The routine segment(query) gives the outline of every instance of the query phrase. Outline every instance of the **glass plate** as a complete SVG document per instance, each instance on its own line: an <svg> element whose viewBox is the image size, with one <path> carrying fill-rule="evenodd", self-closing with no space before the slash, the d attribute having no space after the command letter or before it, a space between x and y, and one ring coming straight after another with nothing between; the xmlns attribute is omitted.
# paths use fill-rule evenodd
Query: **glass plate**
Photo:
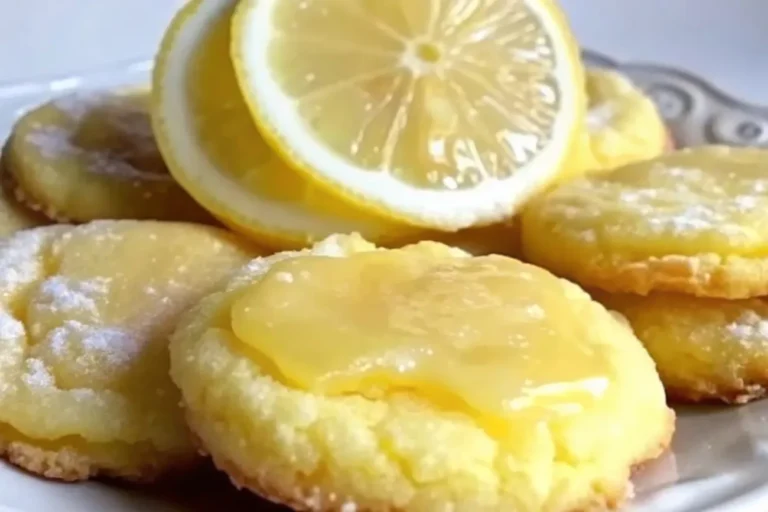
<svg viewBox="0 0 768 512"><path fill-rule="evenodd" d="M768 400L738 407L677 407L678 422L672 450L661 458L643 467L634 476L635 498L624 512L755 512L768 508L761 504L768 499ZM228 512L285 510L262 502L245 493L238 493L219 476L204 478L205 483L165 489L135 489L92 482L81 484L61 484L39 480L0 462L0 512L134 512L178 512L224 510ZM587 51L584 57L590 66L615 68L629 76L655 100L667 122L678 145L714 143L768 147L768 108L746 104L728 96L703 80L682 70L647 64L620 64L603 55ZM137 62L118 66L100 72L21 83L0 84L0 137L4 138L18 114L54 95L71 90L147 83L151 62Z"/></svg>

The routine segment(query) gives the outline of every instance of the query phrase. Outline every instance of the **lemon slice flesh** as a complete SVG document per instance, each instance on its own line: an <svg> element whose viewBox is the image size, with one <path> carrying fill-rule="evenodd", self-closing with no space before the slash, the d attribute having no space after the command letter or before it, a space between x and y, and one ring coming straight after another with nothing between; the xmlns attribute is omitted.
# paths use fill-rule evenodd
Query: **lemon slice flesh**
<svg viewBox="0 0 768 512"><path fill-rule="evenodd" d="M241 89L263 136L288 164L366 209L426 227L451 230L508 219L524 201L554 180L584 123L583 73L576 45L561 13L550 0L437 0L429 1L395 0L381 2L354 0L241 0L233 21L232 54Z"/></svg>
<svg viewBox="0 0 768 512"><path fill-rule="evenodd" d="M174 177L194 198L228 225L267 245L279 248L299 247L334 233L359 232L370 239L383 242L413 235L417 230L360 211L311 183L304 177L286 166L262 139L239 90L229 55L231 20L237 0L195 1L187 4L174 19L165 36L155 65L153 95L153 126L163 155Z"/></svg>

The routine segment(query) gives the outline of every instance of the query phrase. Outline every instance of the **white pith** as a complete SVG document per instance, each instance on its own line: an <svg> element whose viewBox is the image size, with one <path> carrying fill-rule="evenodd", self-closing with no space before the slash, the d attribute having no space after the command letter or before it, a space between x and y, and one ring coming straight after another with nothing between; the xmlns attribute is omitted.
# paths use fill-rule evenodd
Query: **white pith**
<svg viewBox="0 0 768 512"><path fill-rule="evenodd" d="M158 72L163 74L156 77L157 94L160 100L155 102L162 132L167 144L161 139L161 148L168 159L182 169L186 179L194 181L205 190L218 190L217 194L201 194L190 190L195 199L216 213L236 211L236 221L278 237L300 240L319 239L335 233L362 232L365 236L375 239L382 235L382 227L375 224L320 214L300 204L274 200L254 194L218 167L201 148L198 138L191 127L195 126L186 89L186 77L189 65L197 48L215 22L230 11L238 0L206 0L198 3L194 11L172 37L165 57L165 66Z"/></svg>

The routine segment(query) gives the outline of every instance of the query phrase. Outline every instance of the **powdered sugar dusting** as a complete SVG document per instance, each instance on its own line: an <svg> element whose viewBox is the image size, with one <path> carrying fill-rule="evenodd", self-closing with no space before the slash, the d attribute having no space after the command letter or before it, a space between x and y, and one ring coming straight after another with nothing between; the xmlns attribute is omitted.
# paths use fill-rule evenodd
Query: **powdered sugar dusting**
<svg viewBox="0 0 768 512"><path fill-rule="evenodd" d="M348 255L341 240L336 236L331 236L318 243L313 247L312 252L315 255L331 257L344 257Z"/></svg>
<svg viewBox="0 0 768 512"><path fill-rule="evenodd" d="M55 387L55 379L42 360L35 358L31 358L26 361L25 373L22 376L22 380L27 386L38 388L50 388Z"/></svg>
<svg viewBox="0 0 768 512"><path fill-rule="evenodd" d="M750 310L743 313L736 321L729 324L725 328L728 333L739 341L742 345L751 345L756 343L763 344L768 344L768 320L759 315L754 311Z"/></svg>
<svg viewBox="0 0 768 512"><path fill-rule="evenodd" d="M588 131L592 134L598 133L605 130L611 126L616 116L616 110L615 105L611 102L603 102L589 109L586 118L586 126Z"/></svg>
<svg viewBox="0 0 768 512"><path fill-rule="evenodd" d="M70 159L80 160L85 170L94 174L109 175L129 179L148 181L168 181L172 179L167 173L149 172L137 168L128 161L136 155L124 149L105 148L101 149L86 149L74 143L72 139L72 131L62 126L36 124L26 137L26 142L35 146L42 157L49 160Z"/></svg>
<svg viewBox="0 0 768 512"><path fill-rule="evenodd" d="M48 244L56 233L61 232L61 228L40 228L23 231L5 239L0 239L0 293L7 295L14 293L22 287L33 283L44 275L44 269L40 257Z"/></svg>
<svg viewBox="0 0 768 512"><path fill-rule="evenodd" d="M292 273L288 272L278 272L276 276L275 276L278 281L285 283L291 283L294 281L294 277Z"/></svg>
<svg viewBox="0 0 768 512"><path fill-rule="evenodd" d="M58 97L51 102L52 106L64 113L74 121L80 121L97 106L104 103L107 100L108 96L105 92L96 90L89 91L81 90Z"/></svg>
<svg viewBox="0 0 768 512"><path fill-rule="evenodd" d="M42 282L37 299L37 305L56 313L69 313L76 312L90 314L97 319L99 315L97 301L107 295L109 291L110 278L99 277L80 281L62 276L54 276Z"/></svg>
<svg viewBox="0 0 768 512"><path fill-rule="evenodd" d="M141 345L138 335L120 327L98 326L90 325L76 321L68 320L48 334L45 341L50 347L53 353L59 357L67 357L72 349L80 354L77 362L85 366L91 361L95 359L111 366L120 367L127 365L138 355L141 349Z"/></svg>
<svg viewBox="0 0 768 512"><path fill-rule="evenodd" d="M23 323L12 316L4 309L0 308L0 342L5 341L12 341L25 336L25 329Z"/></svg>
<svg viewBox="0 0 768 512"><path fill-rule="evenodd" d="M81 90L73 93L61 96L51 101L51 106L64 113L76 124L81 123L90 114L102 116L104 121L121 133L137 140L141 144L146 143L155 147L150 115L144 103L129 95L122 95L107 91L99 90Z"/></svg>
<svg viewBox="0 0 768 512"><path fill-rule="evenodd" d="M644 168L630 166L606 175L577 180L555 190L545 198L543 215L552 220L554 230L587 243L598 243L602 238L662 236L673 237L680 241L707 236L710 241L743 245L753 244L765 239L764 230L760 228L765 222L768 205L768 186L759 171L726 158L721 161L715 155L690 157L670 155L670 161L659 160Z"/></svg>

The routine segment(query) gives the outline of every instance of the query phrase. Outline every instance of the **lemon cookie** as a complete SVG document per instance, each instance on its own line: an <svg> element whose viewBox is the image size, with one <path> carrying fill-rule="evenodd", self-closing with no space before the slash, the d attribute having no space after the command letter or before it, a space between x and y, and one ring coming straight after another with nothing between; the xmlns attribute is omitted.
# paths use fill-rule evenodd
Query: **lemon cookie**
<svg viewBox="0 0 768 512"><path fill-rule="evenodd" d="M734 299L768 294L768 151L751 148L731 148L714 146L678 151L649 161L628 165L606 175L593 176L568 183L533 201L522 215L522 250L528 260L584 285L614 292L630 292L644 295L655 290Z"/></svg>
<svg viewBox="0 0 768 512"><path fill-rule="evenodd" d="M3 158L14 193L20 201L56 220L82 222L100 219L148 219L211 222L212 218L174 181L168 172L154 140L149 113L149 92L141 89L121 91L99 91L77 92L53 100L28 112L17 121L3 152Z"/></svg>
<svg viewBox="0 0 768 512"><path fill-rule="evenodd" d="M634 162L646 160L659 156L670 148L670 136L663 119L652 100L631 83L629 79L614 71L598 69L588 70L586 83L588 106L581 158L579 162L579 173L606 171Z"/></svg>
<svg viewBox="0 0 768 512"><path fill-rule="evenodd" d="M7 179L7 174L0 165L0 237L7 236L22 230L45 225L51 223L51 221L39 213L32 210L20 204L13 196L12 191L3 184Z"/></svg>
<svg viewBox="0 0 768 512"><path fill-rule="evenodd" d="M168 375L168 339L178 316L254 254L224 231L198 225L124 221L104 221L78 226L53 226L24 231L0 241L0 337L3 341L0 362L0 452L13 463L35 473L54 479L77 480L99 475L149 481L171 470L186 468L196 461L196 453L178 407L179 396Z"/></svg>
<svg viewBox="0 0 768 512"><path fill-rule="evenodd" d="M675 294L658 293L645 297L626 294L597 294L596 298L608 307L622 313L627 319L656 362L657 367L668 393L672 398L685 401L718 400L733 403L742 403L764 396L768 387L768 303L763 299L733 300L698 298Z"/></svg>
<svg viewBox="0 0 768 512"><path fill-rule="evenodd" d="M571 511L615 507L628 495L630 466L658 455L669 442L674 420L652 361L632 332L576 286L541 269L501 256L477 257L432 241L394 250L381 250L357 237L338 236L303 252L283 253L255 261L224 290L205 299L181 320L171 342L171 376L181 389L189 425L219 467L228 473L236 484L299 510L372 510Z"/></svg>

